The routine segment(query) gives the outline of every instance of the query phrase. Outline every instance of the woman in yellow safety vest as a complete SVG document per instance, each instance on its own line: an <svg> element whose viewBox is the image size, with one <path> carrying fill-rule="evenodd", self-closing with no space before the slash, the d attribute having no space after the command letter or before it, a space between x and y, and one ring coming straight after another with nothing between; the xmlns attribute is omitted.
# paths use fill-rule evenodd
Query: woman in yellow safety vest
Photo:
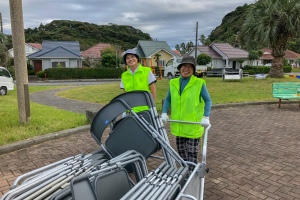
<svg viewBox="0 0 300 200"><path fill-rule="evenodd" d="M138 90L146 91L151 92L154 102L156 102L156 79L153 73L152 72L150 67L146 67L142 66L139 62L140 61L139 57L137 53L134 49L129 49L124 52L123 57L123 62L128 66L129 66L128 70L123 73L121 77L121 79L120 88L124 90L124 92L128 92ZM139 112L137 111L147 110L144 108L139 107L141 108L137 109L134 109L134 111Z"/></svg>
<svg viewBox="0 0 300 200"><path fill-rule="evenodd" d="M174 120L196 122L200 122L201 126L197 124L171 123L170 126L171 133L176 137L176 143L179 155L186 161L197 163L198 161L199 144L201 136L204 132L204 126L208 126L210 124L209 119L212 102L209 94L207 90L205 80L204 80L193 75L196 69L195 59L191 56L183 58L181 64L177 68L180 72L180 77L170 80L170 84L168 92L163 105L162 116L162 120L166 123L169 119L167 113L171 105L171 119ZM189 165L189 170L194 170L193 166Z"/></svg>

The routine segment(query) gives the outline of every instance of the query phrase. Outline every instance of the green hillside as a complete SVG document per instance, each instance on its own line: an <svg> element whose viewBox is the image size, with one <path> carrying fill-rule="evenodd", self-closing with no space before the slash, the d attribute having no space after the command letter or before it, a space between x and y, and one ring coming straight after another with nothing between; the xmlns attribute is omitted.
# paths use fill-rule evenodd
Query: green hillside
<svg viewBox="0 0 300 200"><path fill-rule="evenodd" d="M42 43L43 40L64 41L79 41L81 50L85 50L90 47L101 42L104 43L108 43L116 45L123 49L134 48L139 40L152 40L148 33L144 33L140 30L134 28L130 26L122 25L111 24L107 25L99 25L85 22L65 20L55 20L50 23L45 25L41 24L40 26L33 29L29 28L25 30L25 42L28 43L32 42L36 43ZM12 42L8 42L8 49L11 48L11 43Z"/></svg>
<svg viewBox="0 0 300 200"><path fill-rule="evenodd" d="M223 19L222 18L222 23L214 29L208 37L207 39L211 42L226 42L236 47L242 47L243 49L252 50L252 49L247 48L245 44L240 39L240 31L245 19L246 19L247 12L250 7L253 4L244 4L243 6L239 6L233 11L225 15ZM300 38L295 38L288 44L288 49L298 53L300 53ZM263 44L257 44L257 42L255 46L256 50L265 47Z"/></svg>

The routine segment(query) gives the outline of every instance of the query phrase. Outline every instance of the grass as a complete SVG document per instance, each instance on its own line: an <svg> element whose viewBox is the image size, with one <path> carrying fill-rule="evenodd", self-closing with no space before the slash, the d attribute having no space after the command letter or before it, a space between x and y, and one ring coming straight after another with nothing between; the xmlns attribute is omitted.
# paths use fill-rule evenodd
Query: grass
<svg viewBox="0 0 300 200"><path fill-rule="evenodd" d="M20 125L19 120L17 94L16 90L12 91L9 91L7 95L3 96L0 96L0 146L22 140L58 131L76 127L84 125L88 123L84 114L80 114L67 111L48 106L43 105L32 102L30 102L30 110L31 122L28 124ZM36 92L51 89L58 88L51 86L30 86L29 88L30 92Z"/></svg>
<svg viewBox="0 0 300 200"><path fill-rule="evenodd" d="M52 107L30 102L31 116L31 122L26 125L19 125L17 98L16 89L4 96L0 96L0 145L3 145L45 134L58 131L85 125L88 123L84 114L74 113ZM203 78L206 80L208 89L212 99L213 105L220 104L246 102L269 101L278 101L272 97L272 82L285 82L300 81L299 79L288 77L290 76L285 76L285 78L279 79L268 78L261 80L255 80L253 77L245 78L241 81L224 81L220 78ZM107 104L114 97L122 93L122 91L119 87L119 82L114 83L77 87L62 91L57 94L62 97L93 103ZM165 97L169 86L169 80L157 80L157 99L156 103L157 111L161 113L162 101ZM59 88L56 86L30 86L29 89L30 93Z"/></svg>
<svg viewBox="0 0 300 200"><path fill-rule="evenodd" d="M268 78L260 80L255 80L254 77L245 78L241 81L224 81L220 78L205 78L207 85L213 104L213 105L218 104L236 103L245 102L270 101L276 100L272 96L272 82L297 81L300 79L290 78L287 75L285 78L277 79L272 78ZM67 90L62 92L58 93L59 96L93 103L107 104L113 97L122 93L122 90L119 89L119 83L110 83L112 84L99 85L87 86L79 88ZM156 103L157 111L160 112L162 107L162 100L166 96L169 85L169 81L165 79L163 80L157 80L157 98Z"/></svg>

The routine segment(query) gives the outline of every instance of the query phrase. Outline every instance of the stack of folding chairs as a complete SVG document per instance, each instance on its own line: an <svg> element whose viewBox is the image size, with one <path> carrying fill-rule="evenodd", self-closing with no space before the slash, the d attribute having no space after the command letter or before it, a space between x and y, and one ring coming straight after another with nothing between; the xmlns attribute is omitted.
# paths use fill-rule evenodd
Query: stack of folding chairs
<svg viewBox="0 0 300 200"><path fill-rule="evenodd" d="M150 199L148 200L165 199L203 199L204 189L204 179L207 172L206 165L206 152L207 136L210 126L206 128L203 138L202 162L197 164L185 162L170 145L166 131L158 114L154 103L150 93L143 91L135 91L122 94L114 98L110 103L106 105L97 113L92 122L90 130L91 134L101 147L101 149L86 155L77 155L46 166L22 175L17 178L12 185L11 190L2 196L1 200L22 199L77 200L119 200L117 199L127 200ZM160 161L157 167L149 173L147 167L147 160L150 156ZM147 106L148 110L140 112L134 112L133 108L138 106ZM109 136L104 140L104 132L109 128ZM196 166L193 171L189 172L188 164ZM122 118L120 117L123 112L128 112L127 116ZM160 157L155 154L160 152Z"/></svg>

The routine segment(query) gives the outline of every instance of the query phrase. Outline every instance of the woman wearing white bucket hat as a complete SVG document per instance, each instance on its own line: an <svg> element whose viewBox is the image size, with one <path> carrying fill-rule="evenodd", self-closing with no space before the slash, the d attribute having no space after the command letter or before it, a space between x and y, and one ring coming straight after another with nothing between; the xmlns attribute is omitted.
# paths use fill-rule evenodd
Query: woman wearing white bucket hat
<svg viewBox="0 0 300 200"><path fill-rule="evenodd" d="M121 79L120 88L124 90L124 92L127 92L137 90L141 90L151 92L151 93L155 103L156 101L156 79L154 75L151 70L151 68L142 66L139 62L139 56L136 51L132 49L129 49L124 52L123 58L123 62L128 66L129 66L128 70L123 73ZM134 110L140 112L138 111L146 110L143 108L141 109L136 109Z"/></svg>

